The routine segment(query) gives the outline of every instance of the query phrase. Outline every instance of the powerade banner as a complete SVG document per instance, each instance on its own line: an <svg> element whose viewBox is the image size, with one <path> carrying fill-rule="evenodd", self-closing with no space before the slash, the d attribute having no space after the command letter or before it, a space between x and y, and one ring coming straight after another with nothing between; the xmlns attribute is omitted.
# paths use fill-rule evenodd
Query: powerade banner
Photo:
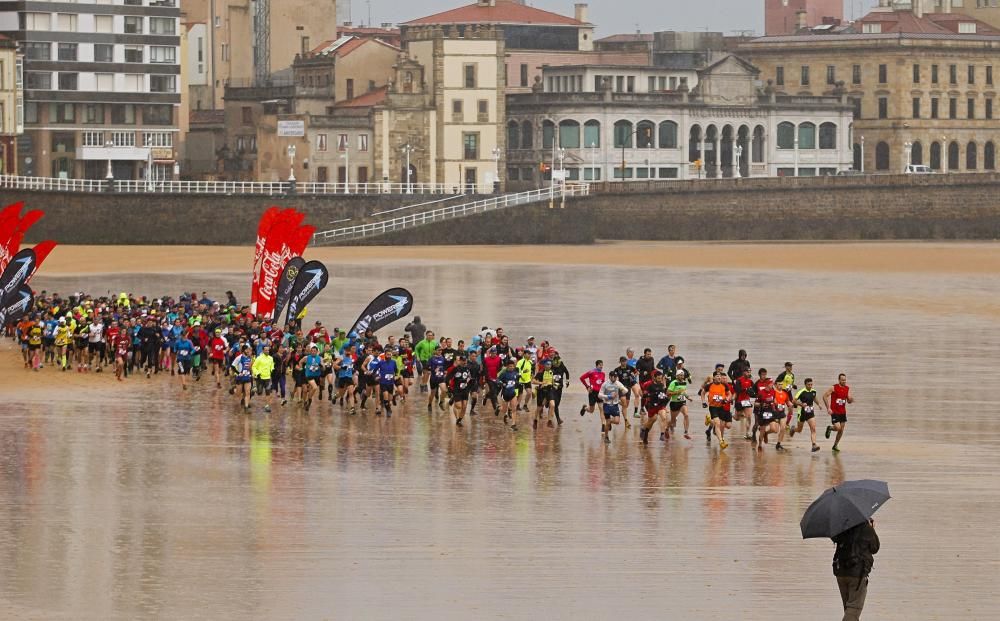
<svg viewBox="0 0 1000 621"><path fill-rule="evenodd" d="M303 266L296 279L288 306L288 315L285 322L297 318L302 311L328 284L329 276L327 268L320 261L310 261Z"/></svg>
<svg viewBox="0 0 1000 621"><path fill-rule="evenodd" d="M32 289L27 285L23 285L11 295L3 298L0 302L0 327L19 321L22 317L30 311L34 304L34 299Z"/></svg>
<svg viewBox="0 0 1000 621"><path fill-rule="evenodd" d="M272 321L277 321L291 298L293 289L298 276L306 262L303 258L298 256L290 259L284 268L278 283L275 305L275 309L272 317Z"/></svg>
<svg viewBox="0 0 1000 621"><path fill-rule="evenodd" d="M12 259L0 276L0 303L7 301L25 284L34 271L37 262L34 250L29 248L18 252Z"/></svg>
<svg viewBox="0 0 1000 621"><path fill-rule="evenodd" d="M352 329L360 338L366 330L378 331L410 313L413 305L413 295L408 291L401 288L395 288L384 292L371 302L355 323Z"/></svg>

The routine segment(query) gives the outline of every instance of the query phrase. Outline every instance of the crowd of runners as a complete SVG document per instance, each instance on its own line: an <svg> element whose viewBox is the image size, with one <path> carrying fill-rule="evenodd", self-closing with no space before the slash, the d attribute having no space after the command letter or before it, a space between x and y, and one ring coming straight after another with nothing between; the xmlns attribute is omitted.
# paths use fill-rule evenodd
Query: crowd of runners
<svg viewBox="0 0 1000 621"><path fill-rule="evenodd" d="M415 317L398 336L387 336L384 343L370 331L360 334L337 328L328 331L320 320L305 330L299 322L281 326L254 316L248 306L240 306L231 291L222 302L192 293L153 299L128 295L93 297L80 293L66 297L42 291L32 312L7 331L20 344L26 370L86 373L113 372L119 382L134 377L172 376L184 392L201 380L232 395L246 413L259 401L266 413L274 407L338 408L348 415L367 414L389 417L407 401L426 412L449 411L457 427L480 412L491 413L512 431L519 431L519 423L552 428L565 423L560 406L572 375L553 343L530 336L521 344L514 344L501 328L482 330L466 340L436 334ZM698 381L673 344L658 360L649 347L639 356L630 348L613 365L600 360L578 378L588 395L578 414L597 414L603 440L610 443L612 430L619 424L631 429L630 410L644 445L658 426L660 441L691 440L691 410L700 400L706 441L728 448L727 433L738 423L743 438L759 451L774 438L774 449L783 452L785 438L809 431L812 452L818 451L816 415L823 409L831 416L824 437L836 436L832 449L837 452L847 424L847 406L854 401L844 373L820 395L812 378L798 380L791 361L773 378L766 368L753 369L743 349L730 365L717 364L712 372Z"/></svg>

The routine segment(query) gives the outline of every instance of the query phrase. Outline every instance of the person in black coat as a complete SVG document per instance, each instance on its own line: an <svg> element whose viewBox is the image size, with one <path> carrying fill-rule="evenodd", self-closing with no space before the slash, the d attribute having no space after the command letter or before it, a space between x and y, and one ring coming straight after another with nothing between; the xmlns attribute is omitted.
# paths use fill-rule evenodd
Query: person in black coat
<svg viewBox="0 0 1000 621"><path fill-rule="evenodd" d="M859 621L865 602L870 574L874 561L874 555L879 551L880 545L879 539L874 527L874 520L869 520L838 535L831 540L837 545L832 565L841 595L844 611L843 621Z"/></svg>

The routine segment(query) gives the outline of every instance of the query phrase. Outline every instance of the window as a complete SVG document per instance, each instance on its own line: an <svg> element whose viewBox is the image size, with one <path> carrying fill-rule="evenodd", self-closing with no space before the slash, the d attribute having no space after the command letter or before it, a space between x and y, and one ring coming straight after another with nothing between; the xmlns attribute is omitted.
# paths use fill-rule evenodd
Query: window
<svg viewBox="0 0 1000 621"><path fill-rule="evenodd" d="M34 124L38 122L38 104L35 102L26 102L24 109L24 119L26 124Z"/></svg>
<svg viewBox="0 0 1000 621"><path fill-rule="evenodd" d="M882 23L863 23L863 34L880 34L882 31Z"/></svg>
<svg viewBox="0 0 1000 621"><path fill-rule="evenodd" d="M144 63L144 48L140 45L126 45L124 48L124 54L125 62L130 63Z"/></svg>
<svg viewBox="0 0 1000 621"><path fill-rule="evenodd" d="M510 121L507 126L507 133L506 137L507 143L507 148L513 150L519 148L520 136L520 131L519 124L515 121Z"/></svg>
<svg viewBox="0 0 1000 621"><path fill-rule="evenodd" d="M878 100L878 119L888 119L888 98L884 97L880 97Z"/></svg>
<svg viewBox="0 0 1000 621"><path fill-rule="evenodd" d="M836 82L836 70L835 66L829 65L826 68L826 83L829 85L834 85Z"/></svg>
<svg viewBox="0 0 1000 621"><path fill-rule="evenodd" d="M616 83L615 92L624 92L625 89L624 84L624 76L616 76Z"/></svg>
<svg viewBox="0 0 1000 621"><path fill-rule="evenodd" d="M464 88L477 88L477 64L465 64L463 68L464 84Z"/></svg>
<svg viewBox="0 0 1000 621"><path fill-rule="evenodd" d="M678 125L672 121L665 121L659 124L658 145L659 149L676 149L678 146Z"/></svg>
<svg viewBox="0 0 1000 621"><path fill-rule="evenodd" d="M94 44L94 58L95 62L113 62L113 45L109 44Z"/></svg>
<svg viewBox="0 0 1000 621"><path fill-rule="evenodd" d="M951 142L948 147L948 168L951 170L959 170L960 148L957 142Z"/></svg>
<svg viewBox="0 0 1000 621"><path fill-rule="evenodd" d="M553 148L555 137L555 125L552 121L546 120L542 122L543 141L542 148L548 150Z"/></svg>
<svg viewBox="0 0 1000 621"><path fill-rule="evenodd" d="M953 64L949 66L949 78L950 84L955 85L958 83L957 76L957 65Z"/></svg>
<svg viewBox="0 0 1000 621"><path fill-rule="evenodd" d="M24 47L25 57L30 60L51 60L51 43L47 42L24 42Z"/></svg>
<svg viewBox="0 0 1000 621"><path fill-rule="evenodd" d="M657 90L656 82L657 80L655 76L648 76L648 83L647 92L653 93Z"/></svg>
<svg viewBox="0 0 1000 621"><path fill-rule="evenodd" d="M114 90L114 74L110 73L95 73L95 80L96 90L99 92L109 92Z"/></svg>
<svg viewBox="0 0 1000 621"><path fill-rule="evenodd" d="M346 80L346 99L350 100L354 98L354 92L355 94L354 85L354 80L350 78Z"/></svg>
<svg viewBox="0 0 1000 621"><path fill-rule="evenodd" d="M921 118L921 101L919 97L912 98L912 116L915 120Z"/></svg>
<svg viewBox="0 0 1000 621"><path fill-rule="evenodd" d="M463 154L465 160L479 160L479 133L463 133Z"/></svg>
<svg viewBox="0 0 1000 621"><path fill-rule="evenodd" d="M559 127L559 145L561 148L576 149L580 148L580 126L578 122L570 120L565 120L560 122Z"/></svg>
<svg viewBox="0 0 1000 621"><path fill-rule="evenodd" d="M670 168L658 168L658 178L663 179L674 179L678 178L678 169L674 167Z"/></svg>
<svg viewBox="0 0 1000 621"><path fill-rule="evenodd" d="M632 138L633 126L631 122L622 120L615 123L614 128L614 148L632 148L633 144Z"/></svg>
<svg viewBox="0 0 1000 621"><path fill-rule="evenodd" d="M520 86L525 87L529 86L529 78L528 65L523 63L520 66Z"/></svg>
<svg viewBox="0 0 1000 621"><path fill-rule="evenodd" d="M105 124L105 108L103 104L88 104L84 106L83 122L87 124ZM103 146L103 139L101 142L101 146Z"/></svg>
<svg viewBox="0 0 1000 621"><path fill-rule="evenodd" d="M969 142L966 151L966 170L976 170L978 166L977 150L977 146L975 142Z"/></svg>
<svg viewBox="0 0 1000 621"><path fill-rule="evenodd" d="M150 46L150 63L176 63L176 47L166 46Z"/></svg>
<svg viewBox="0 0 1000 621"><path fill-rule="evenodd" d="M593 168L589 167L584 169L584 181L600 181L602 177L600 168Z"/></svg>
<svg viewBox="0 0 1000 621"><path fill-rule="evenodd" d="M643 149L653 149L655 142L655 125L649 121L641 121L636 127L637 147Z"/></svg>
<svg viewBox="0 0 1000 621"><path fill-rule="evenodd" d="M174 18L158 17L150 17L149 19L150 29L150 34L159 35L176 35L176 22Z"/></svg>
<svg viewBox="0 0 1000 621"><path fill-rule="evenodd" d="M862 119L862 100L859 96L858 98L853 98L853 119Z"/></svg>
<svg viewBox="0 0 1000 621"><path fill-rule="evenodd" d="M795 145L795 126L789 122L781 122L777 128L777 149L794 149Z"/></svg>
<svg viewBox="0 0 1000 621"><path fill-rule="evenodd" d="M67 32L77 32L78 16L75 14L65 13L57 14L56 25L56 30Z"/></svg>
<svg viewBox="0 0 1000 621"><path fill-rule="evenodd" d="M109 15L94 15L95 25L95 31L99 33L113 33L113 16Z"/></svg>
<svg viewBox="0 0 1000 621"><path fill-rule="evenodd" d="M967 119L976 119L976 113L975 98L967 98Z"/></svg>
<svg viewBox="0 0 1000 621"><path fill-rule="evenodd" d="M358 137L358 148L357 146L359 152L368 152L369 136L366 134L359 134Z"/></svg>
<svg viewBox="0 0 1000 621"><path fill-rule="evenodd" d="M993 100L989 98L985 100L985 119L994 119L993 112Z"/></svg>
<svg viewBox="0 0 1000 621"><path fill-rule="evenodd" d="M931 118L935 119L939 118L939 99L935 97L931 99Z"/></svg>
<svg viewBox="0 0 1000 621"><path fill-rule="evenodd" d="M529 149L533 148L533 124L529 121L524 121L522 125L521 142L521 148L525 149Z"/></svg>
<svg viewBox="0 0 1000 621"><path fill-rule="evenodd" d="M168 104L163 104L159 105L147 105L143 107L143 120L146 125L169 125L173 124L173 106Z"/></svg>
<svg viewBox="0 0 1000 621"><path fill-rule="evenodd" d="M799 149L808 150L812 150L816 148L816 128L815 124L808 122L799 125L798 131L799 141Z"/></svg>
<svg viewBox="0 0 1000 621"><path fill-rule="evenodd" d="M588 148L601 147L601 127L599 122L595 120L590 120L585 123L584 128L584 146Z"/></svg>
<svg viewBox="0 0 1000 621"><path fill-rule="evenodd" d="M25 89L51 90L52 86L52 76L51 72L28 71L25 74Z"/></svg>
<svg viewBox="0 0 1000 621"><path fill-rule="evenodd" d="M59 72L58 85L59 90L78 90L78 73L72 72Z"/></svg>
<svg viewBox="0 0 1000 621"><path fill-rule="evenodd" d="M975 66L970 64L967 68L967 77L969 85L975 84L976 75Z"/></svg>
<svg viewBox="0 0 1000 621"><path fill-rule="evenodd" d="M124 16L124 34L143 34L143 17L137 16Z"/></svg>
<svg viewBox="0 0 1000 621"><path fill-rule="evenodd" d="M957 98L949 98L949 119L957 119Z"/></svg>
<svg viewBox="0 0 1000 621"><path fill-rule="evenodd" d="M993 85L993 66L985 66L985 81L987 85Z"/></svg>
<svg viewBox="0 0 1000 621"><path fill-rule="evenodd" d="M488 100L483 99L477 101L477 121L481 123L485 123L489 122L489 104Z"/></svg>
<svg viewBox="0 0 1000 621"><path fill-rule="evenodd" d="M241 121L243 125L253 125L253 118L252 107L248 106L243 106L241 109Z"/></svg>
<svg viewBox="0 0 1000 621"><path fill-rule="evenodd" d="M800 84L803 86L808 86L810 83L809 66L802 66L800 73Z"/></svg>
<svg viewBox="0 0 1000 621"><path fill-rule="evenodd" d="M627 81L627 93L635 93L635 76L628 76Z"/></svg>
<svg viewBox="0 0 1000 621"><path fill-rule="evenodd" d="M349 134L338 134L338 144L337 151L343 153L349 150Z"/></svg>
<svg viewBox="0 0 1000 621"><path fill-rule="evenodd" d="M463 100L459 99L452 99L452 122L457 123L464 122L464 104Z"/></svg>
<svg viewBox="0 0 1000 621"><path fill-rule="evenodd" d="M935 64L931 66L931 83L936 85L939 81L939 74L938 65Z"/></svg>
<svg viewBox="0 0 1000 621"><path fill-rule="evenodd" d="M76 108L75 104L56 103L54 104L50 104L50 116L53 121L57 123L76 123Z"/></svg>
<svg viewBox="0 0 1000 621"><path fill-rule="evenodd" d="M819 134L819 148L822 150L829 150L837 148L837 126L833 123L828 122L820 125Z"/></svg>
<svg viewBox="0 0 1000 621"><path fill-rule="evenodd" d="M24 17L25 25L25 30L34 31L47 31L51 30L51 13L25 13Z"/></svg>
<svg viewBox="0 0 1000 621"><path fill-rule="evenodd" d="M172 75L150 75L150 92L172 93L176 92L176 76Z"/></svg>
<svg viewBox="0 0 1000 621"><path fill-rule="evenodd" d="M785 82L784 71L784 67L778 66L776 68L775 83L779 86L783 86Z"/></svg>
<svg viewBox="0 0 1000 621"><path fill-rule="evenodd" d="M920 64L913 64L913 83L916 84L920 83Z"/></svg>
<svg viewBox="0 0 1000 621"><path fill-rule="evenodd" d="M859 85L862 81L862 76L861 65L856 64L852 66L852 84Z"/></svg>
<svg viewBox="0 0 1000 621"><path fill-rule="evenodd" d="M51 149L53 152L62 153L75 151L75 137L73 133L63 132L56 132L52 134Z"/></svg>
<svg viewBox="0 0 1000 621"><path fill-rule="evenodd" d="M135 125L135 107L131 104L114 104L111 109L111 123L117 125Z"/></svg>
<svg viewBox="0 0 1000 621"><path fill-rule="evenodd" d="M520 181L520 169L516 167L507 167L507 179L510 181Z"/></svg>
<svg viewBox="0 0 1000 621"><path fill-rule="evenodd" d="M929 165L932 170L940 170L941 166L941 146L939 142L934 142L931 144L930 155L930 161Z"/></svg>
<svg viewBox="0 0 1000 621"><path fill-rule="evenodd" d="M316 137L316 147L318 152L326 152L328 149L328 135L324 133L319 133Z"/></svg>
<svg viewBox="0 0 1000 621"><path fill-rule="evenodd" d="M885 84L888 82L887 69L887 64L880 64L878 68L878 82L881 84Z"/></svg>
<svg viewBox="0 0 1000 621"><path fill-rule="evenodd" d="M959 22L958 27L958 34L976 34L977 30L977 24L974 22Z"/></svg>
<svg viewBox="0 0 1000 621"><path fill-rule="evenodd" d="M876 170L884 171L890 169L890 153L888 144L885 142L879 142L876 147L875 158Z"/></svg>
<svg viewBox="0 0 1000 621"><path fill-rule="evenodd" d="M984 151L983 155L984 167L985 170L996 170L996 161L995 146L993 142L989 141L984 146Z"/></svg>

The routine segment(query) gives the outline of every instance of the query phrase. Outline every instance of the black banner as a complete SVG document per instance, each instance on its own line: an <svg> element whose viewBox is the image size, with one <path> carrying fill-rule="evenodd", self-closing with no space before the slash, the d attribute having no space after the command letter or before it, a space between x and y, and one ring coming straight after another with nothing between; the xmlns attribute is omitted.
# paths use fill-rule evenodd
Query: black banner
<svg viewBox="0 0 1000 621"><path fill-rule="evenodd" d="M329 274L325 266L320 261L310 261L303 266L298 275L294 284L288 306L288 314L285 322L296 319L303 310L328 284Z"/></svg>
<svg viewBox="0 0 1000 621"><path fill-rule="evenodd" d="M413 305L413 295L408 291L400 287L383 292L371 302L355 323L352 329L359 337L363 336L365 330L369 329L375 332L406 316L411 312Z"/></svg>
<svg viewBox="0 0 1000 621"><path fill-rule="evenodd" d="M36 254L32 248L27 248L19 252L13 257L0 277L0 301L5 300L9 296L13 296L27 280L35 270L36 262Z"/></svg>
<svg viewBox="0 0 1000 621"><path fill-rule="evenodd" d="M290 259L284 268L277 283L277 290L275 300L275 306L271 321L277 322L280 318L282 312L292 297L292 291L296 281L302 269L306 263L303 258L298 256Z"/></svg>
<svg viewBox="0 0 1000 621"><path fill-rule="evenodd" d="M34 300L32 289L27 285L22 285L19 289L8 296L4 297L0 303L0 327L18 321L33 308Z"/></svg>

